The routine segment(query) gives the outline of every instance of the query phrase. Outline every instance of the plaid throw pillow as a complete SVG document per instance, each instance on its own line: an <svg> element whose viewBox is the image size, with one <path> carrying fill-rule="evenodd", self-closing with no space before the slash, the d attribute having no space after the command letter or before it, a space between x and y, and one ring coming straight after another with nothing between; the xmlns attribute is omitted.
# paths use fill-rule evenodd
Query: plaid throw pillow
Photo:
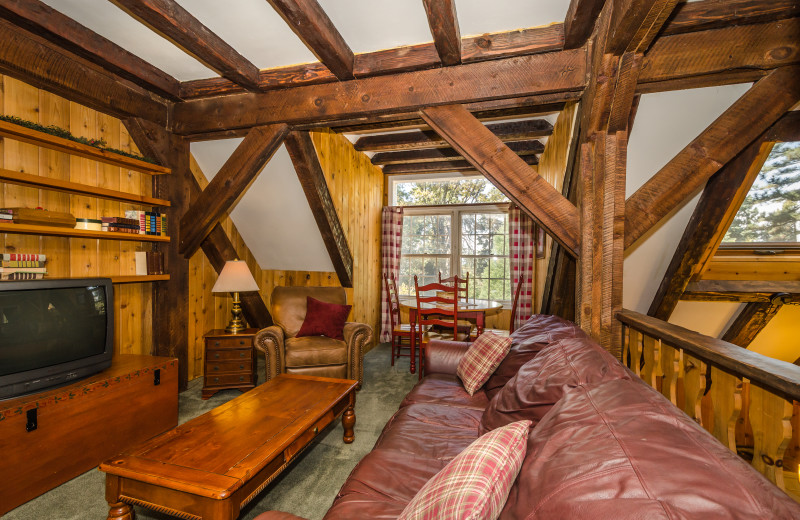
<svg viewBox="0 0 800 520"><path fill-rule="evenodd" d="M511 487L519 472L526 453L528 436L531 421L524 420L512 423L494 430L479 438L458 455L423 486L401 513L399 520L412 520L444 519L461 520L496 519L504 507Z"/></svg>
<svg viewBox="0 0 800 520"><path fill-rule="evenodd" d="M512 340L510 337L503 337L487 332L478 337L462 358L457 368L457 375L461 380L466 391L471 395L483 386L509 352Z"/></svg>

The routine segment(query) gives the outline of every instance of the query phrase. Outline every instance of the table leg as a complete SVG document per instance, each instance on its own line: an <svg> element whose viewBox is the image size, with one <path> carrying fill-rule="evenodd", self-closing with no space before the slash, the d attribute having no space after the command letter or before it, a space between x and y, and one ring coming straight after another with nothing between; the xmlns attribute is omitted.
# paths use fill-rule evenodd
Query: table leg
<svg viewBox="0 0 800 520"><path fill-rule="evenodd" d="M108 515L107 520L135 520L135 513L133 509L130 505L120 502L110 503L109 502L110 508Z"/></svg>
<svg viewBox="0 0 800 520"><path fill-rule="evenodd" d="M354 410L354 406L351 399L351 403L345 411L342 417L342 421L344 432L343 440L345 444L349 444L353 442L355 437L354 434L354 427L356 420Z"/></svg>
<svg viewBox="0 0 800 520"><path fill-rule="evenodd" d="M416 335L416 328L415 326L417 317L417 313L415 308L409 308L409 320L412 332L410 342L410 373L415 374Z"/></svg>
<svg viewBox="0 0 800 520"><path fill-rule="evenodd" d="M483 312L478 312L476 318L477 336L479 336L483 333L485 325L485 313Z"/></svg>

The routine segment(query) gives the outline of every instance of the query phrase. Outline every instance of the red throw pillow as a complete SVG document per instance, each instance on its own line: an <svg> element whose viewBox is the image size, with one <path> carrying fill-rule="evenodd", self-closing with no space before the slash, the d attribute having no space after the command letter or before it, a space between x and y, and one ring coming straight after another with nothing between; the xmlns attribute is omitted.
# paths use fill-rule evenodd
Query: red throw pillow
<svg viewBox="0 0 800 520"><path fill-rule="evenodd" d="M320 301L311 297L307 297L307 312L303 323L296 337L311 336L324 336L339 340L344 340L343 329L352 306L350 305L341 305Z"/></svg>
<svg viewBox="0 0 800 520"><path fill-rule="evenodd" d="M457 368L457 375L461 380L466 391L472 395L483 386L508 353L512 342L511 338L485 332L474 341L460 361Z"/></svg>

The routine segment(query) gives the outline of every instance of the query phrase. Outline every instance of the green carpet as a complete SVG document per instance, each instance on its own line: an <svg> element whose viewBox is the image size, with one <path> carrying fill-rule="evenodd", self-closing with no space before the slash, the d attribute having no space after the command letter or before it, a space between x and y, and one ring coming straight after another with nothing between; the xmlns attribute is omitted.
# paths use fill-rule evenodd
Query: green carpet
<svg viewBox="0 0 800 520"><path fill-rule="evenodd" d="M408 373L408 358L402 358L391 368L388 344L377 347L365 355L364 384L356 399L355 441L350 446L343 443L341 421L337 421L317 438L314 443L243 511L240 519L251 519L266 510L279 510L289 512L312 520L321 518L330 506L337 492L357 462L370 451L384 425L396 410L403 398L417 381L417 375ZM108 506L104 498L104 474L93 469L9 512L2 520L28 520L45 518L63 520L106 519ZM241 394L237 390L221 391L205 402L199 397L203 379L199 378L189 382L189 388L179 396L179 422L183 423ZM170 517L137 506L136 511L137 520L166 520ZM259 365L259 373L263 383L263 365Z"/></svg>

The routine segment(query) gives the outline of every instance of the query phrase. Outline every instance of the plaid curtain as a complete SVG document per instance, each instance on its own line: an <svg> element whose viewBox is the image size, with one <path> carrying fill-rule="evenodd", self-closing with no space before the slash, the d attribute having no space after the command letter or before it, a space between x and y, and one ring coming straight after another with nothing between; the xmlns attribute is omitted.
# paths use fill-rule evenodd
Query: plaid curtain
<svg viewBox="0 0 800 520"><path fill-rule="evenodd" d="M401 253L403 221L403 208L386 206L382 211L382 237L381 254L382 258L381 291L384 296L382 300L382 324L380 338L381 342L391 341L391 324L386 291L383 276L385 274L396 279L398 275Z"/></svg>
<svg viewBox="0 0 800 520"><path fill-rule="evenodd" d="M532 294L536 238L534 232L534 221L524 213L517 206L512 205L509 211L509 219L511 280L511 290L512 298L521 275L525 280L521 288L517 311L517 315L511 317L515 324L515 328L519 328L532 314Z"/></svg>

